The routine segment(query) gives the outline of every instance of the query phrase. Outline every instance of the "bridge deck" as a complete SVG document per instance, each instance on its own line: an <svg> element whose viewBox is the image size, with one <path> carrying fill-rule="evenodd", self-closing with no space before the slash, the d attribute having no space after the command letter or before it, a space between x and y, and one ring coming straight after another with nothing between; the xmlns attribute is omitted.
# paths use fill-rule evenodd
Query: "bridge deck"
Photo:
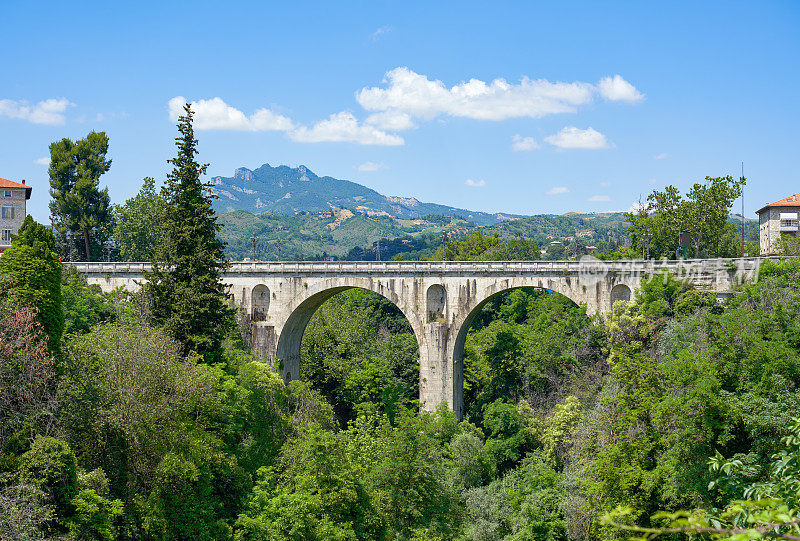
<svg viewBox="0 0 800 541"><path fill-rule="evenodd" d="M666 271L675 274L706 273L723 270L734 270L740 272L754 272L763 260L780 258L757 258L666 260L627 260L605 261L596 260L558 261L357 261L329 262L307 261L286 262L268 261L243 261L230 263L226 274L314 275L371 274L413 275L420 274L506 274L579 273L594 272L648 274ZM150 262L66 262L85 274L111 274L142 273L151 270Z"/></svg>

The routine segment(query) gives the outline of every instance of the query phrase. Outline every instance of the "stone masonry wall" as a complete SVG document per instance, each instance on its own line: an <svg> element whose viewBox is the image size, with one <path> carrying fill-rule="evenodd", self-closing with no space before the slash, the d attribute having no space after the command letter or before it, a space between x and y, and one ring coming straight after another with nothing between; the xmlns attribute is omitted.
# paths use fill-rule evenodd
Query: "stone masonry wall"
<svg viewBox="0 0 800 541"><path fill-rule="evenodd" d="M7 207L9 206L14 208L14 220L2 219L2 213L0 213L0 229L11 229L12 234L17 234L19 229L22 225L26 216L26 202L24 189L10 189L12 196L11 198L4 198L4 192L9 189L0 188L0 207ZM0 241L0 245L8 245L8 243Z"/></svg>

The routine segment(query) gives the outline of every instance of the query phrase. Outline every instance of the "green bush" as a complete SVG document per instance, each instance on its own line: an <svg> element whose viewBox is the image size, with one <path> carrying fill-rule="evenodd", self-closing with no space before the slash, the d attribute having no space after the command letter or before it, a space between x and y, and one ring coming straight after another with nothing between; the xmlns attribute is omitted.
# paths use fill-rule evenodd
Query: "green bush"
<svg viewBox="0 0 800 541"><path fill-rule="evenodd" d="M55 506L56 510L61 516L69 515L69 505L77 490L77 468L76 459L70 447L66 442L54 438L37 435L28 451L23 454L19 462L20 481L42 488L48 496L49 503Z"/></svg>

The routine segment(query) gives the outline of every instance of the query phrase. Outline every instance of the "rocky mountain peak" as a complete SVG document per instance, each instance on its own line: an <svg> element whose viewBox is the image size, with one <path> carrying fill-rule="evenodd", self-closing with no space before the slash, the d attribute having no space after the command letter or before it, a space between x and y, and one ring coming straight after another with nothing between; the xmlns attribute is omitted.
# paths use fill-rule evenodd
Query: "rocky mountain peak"
<svg viewBox="0 0 800 541"><path fill-rule="evenodd" d="M234 173L234 178L238 180L251 181L255 181L256 179L255 174L250 170L246 168L237 168Z"/></svg>

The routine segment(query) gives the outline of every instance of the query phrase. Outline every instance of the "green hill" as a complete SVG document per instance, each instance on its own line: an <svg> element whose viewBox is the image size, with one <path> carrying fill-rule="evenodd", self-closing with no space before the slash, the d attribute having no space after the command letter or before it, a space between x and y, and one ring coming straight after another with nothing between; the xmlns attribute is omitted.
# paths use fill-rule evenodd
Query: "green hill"
<svg viewBox="0 0 800 541"><path fill-rule="evenodd" d="M385 196L373 190L354 182L327 177L320 177L302 165L296 168L285 166L274 167L265 164L254 170L243 168L236 169L233 177L216 176L211 179L214 186L213 190L219 198L215 201L215 209L221 213L242 210L253 212L270 212L290 215L299 212L322 212L337 208L347 208L355 212L369 216L386 216L402 219L418 219L427 215L456 216L480 225L489 225L520 216L500 213L494 214L472 211L431 203L423 203L412 197Z"/></svg>

